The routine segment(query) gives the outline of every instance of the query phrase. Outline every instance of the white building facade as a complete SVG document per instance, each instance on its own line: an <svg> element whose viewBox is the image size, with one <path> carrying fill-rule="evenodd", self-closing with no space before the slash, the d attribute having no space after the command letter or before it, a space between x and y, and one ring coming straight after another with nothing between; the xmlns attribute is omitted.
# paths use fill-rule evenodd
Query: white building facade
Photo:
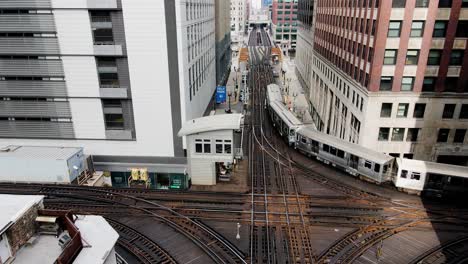
<svg viewBox="0 0 468 264"><path fill-rule="evenodd" d="M92 155L97 169L117 171L143 165L151 170L170 172L173 168L165 164L176 163L175 169L180 172L184 157L184 148L182 139L176 135L183 121L201 116L206 112L215 90L215 51L214 0L168 0L162 1L140 0L87 0L39 0L11 1L0 1L0 33L0 51L0 145L26 145L83 147L85 155Z"/></svg>
<svg viewBox="0 0 468 264"><path fill-rule="evenodd" d="M231 38L233 42L242 42L243 36L244 36L246 31L246 27L248 20L247 0L231 0Z"/></svg>

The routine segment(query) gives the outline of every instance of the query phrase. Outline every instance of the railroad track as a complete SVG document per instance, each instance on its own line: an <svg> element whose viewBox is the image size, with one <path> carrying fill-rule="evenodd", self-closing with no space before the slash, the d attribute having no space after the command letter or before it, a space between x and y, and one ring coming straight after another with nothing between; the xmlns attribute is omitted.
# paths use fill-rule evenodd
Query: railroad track
<svg viewBox="0 0 468 264"><path fill-rule="evenodd" d="M156 243L150 239L140 232L131 227L112 218L106 217L106 219L109 223L119 234L118 245L122 247L126 250L132 254L142 263L152 264L154 263L175 264L178 262L171 256L162 248Z"/></svg>
<svg viewBox="0 0 468 264"><path fill-rule="evenodd" d="M431 249L419 256L409 264L462 264L468 262L468 237L465 236L460 238L453 240L441 245Z"/></svg>

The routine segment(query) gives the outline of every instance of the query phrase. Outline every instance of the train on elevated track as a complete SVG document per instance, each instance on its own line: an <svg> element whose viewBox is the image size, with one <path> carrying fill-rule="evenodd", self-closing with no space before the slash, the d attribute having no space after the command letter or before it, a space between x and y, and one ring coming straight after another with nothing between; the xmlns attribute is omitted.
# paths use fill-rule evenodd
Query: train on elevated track
<svg viewBox="0 0 468 264"><path fill-rule="evenodd" d="M395 158L383 153L338 138L319 131L313 125L305 124L292 113L283 102L283 96L280 87L275 84L269 84L267 90L265 104L273 125L281 136L288 142L289 146L310 157L314 157L320 161L359 178L379 184L391 181L399 190L411 193L424 194L440 197L445 196L454 196L468 193L468 167L423 161Z"/></svg>

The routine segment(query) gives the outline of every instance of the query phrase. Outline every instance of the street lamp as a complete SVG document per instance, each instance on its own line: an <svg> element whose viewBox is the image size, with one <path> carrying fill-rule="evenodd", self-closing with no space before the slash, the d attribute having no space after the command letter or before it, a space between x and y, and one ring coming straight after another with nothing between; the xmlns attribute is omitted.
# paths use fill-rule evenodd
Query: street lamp
<svg viewBox="0 0 468 264"><path fill-rule="evenodd" d="M231 108L231 99L232 93L230 90L228 93L228 109L224 111L227 113L232 113Z"/></svg>
<svg viewBox="0 0 468 264"><path fill-rule="evenodd" d="M239 240L240 238L240 227L241 227L240 223L237 223L237 232L236 239Z"/></svg>

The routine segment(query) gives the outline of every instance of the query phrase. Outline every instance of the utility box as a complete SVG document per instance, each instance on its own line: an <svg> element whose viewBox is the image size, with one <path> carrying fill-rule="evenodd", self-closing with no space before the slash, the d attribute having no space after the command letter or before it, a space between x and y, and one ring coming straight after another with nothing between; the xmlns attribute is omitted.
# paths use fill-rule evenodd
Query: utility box
<svg viewBox="0 0 468 264"><path fill-rule="evenodd" d="M53 147L31 146L9 146L0 148L0 181L5 182L47 183L52 183L71 184L85 169L85 158L82 148L66 147Z"/></svg>

